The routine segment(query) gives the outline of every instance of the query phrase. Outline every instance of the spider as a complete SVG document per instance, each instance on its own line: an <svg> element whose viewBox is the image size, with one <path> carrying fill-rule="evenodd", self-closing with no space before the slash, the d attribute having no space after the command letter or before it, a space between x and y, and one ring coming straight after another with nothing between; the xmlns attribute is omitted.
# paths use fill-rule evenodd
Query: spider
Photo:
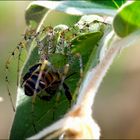
<svg viewBox="0 0 140 140"><path fill-rule="evenodd" d="M37 48L39 57L38 61L35 64L25 71L21 73L21 82L17 84L22 87L24 90L25 95L30 96L32 96L32 105L33 107L34 105L36 97L37 96L41 99L48 101L50 101L54 96L55 95L59 94L59 92L63 93L63 90L68 101L71 103L73 97L70 90L69 86L70 85L65 82L73 73L69 74L70 69L72 69L71 66L75 61L76 59L79 63L79 68L80 82L83 77L83 63L82 56L81 54L76 52L76 53L72 52L73 45L72 44L72 40L78 36L83 34L92 32L93 30L90 29L90 23L86 24L81 25L83 26L77 24L71 27L63 26L63 25L55 27L54 28L50 26L45 27L37 33L31 33L30 37L29 34L25 34L24 41L21 42L19 47L15 49L18 50L20 55L21 48L25 48L29 46L34 41L36 45L35 44L35 48ZM15 54L14 50L12 54L9 58L6 63L6 71L8 71L10 62L12 58ZM14 110L15 110L11 96L11 94L8 85L7 87L8 91L12 104ZM6 72L6 78L7 86L9 82L7 74L9 72ZM32 106L32 110L33 111L34 110ZM30 31L27 32L30 33ZM41 92L44 91L46 92Z"/></svg>

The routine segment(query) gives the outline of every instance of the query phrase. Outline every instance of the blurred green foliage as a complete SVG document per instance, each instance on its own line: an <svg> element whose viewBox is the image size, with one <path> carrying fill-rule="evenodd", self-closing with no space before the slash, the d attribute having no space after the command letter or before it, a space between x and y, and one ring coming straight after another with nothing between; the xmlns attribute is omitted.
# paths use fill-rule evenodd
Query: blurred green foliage
<svg viewBox="0 0 140 140"><path fill-rule="evenodd" d="M113 23L114 29L118 36L123 37L124 37L131 33L140 29L140 9L139 11L140 5L140 1L137 1L133 2L132 0L132 2L126 5L120 10L119 11L115 17Z"/></svg>

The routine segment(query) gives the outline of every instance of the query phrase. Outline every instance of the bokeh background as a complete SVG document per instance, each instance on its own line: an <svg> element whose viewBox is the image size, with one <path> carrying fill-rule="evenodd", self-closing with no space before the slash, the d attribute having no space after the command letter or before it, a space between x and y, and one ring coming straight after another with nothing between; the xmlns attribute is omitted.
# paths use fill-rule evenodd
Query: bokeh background
<svg viewBox="0 0 140 140"><path fill-rule="evenodd" d="M93 116L97 121L101 128L102 132L102 138L111 139L140 139L140 105L140 64L139 60L140 58L140 48L138 45L130 48L127 48L121 52L119 56L116 58L114 62L103 81L95 99L94 110ZM6 89L5 80L5 62L8 57L19 42L21 38L26 26L25 24L24 15L26 8L30 2L28 1L0 1L0 139L7 139L10 129L14 115L10 102ZM15 100L16 92L16 78L14 78L17 70L11 70L16 67L15 62L10 65L11 69L10 70L11 87L13 95L12 95ZM14 61L16 61L16 57L15 55Z"/></svg>
<svg viewBox="0 0 140 140"><path fill-rule="evenodd" d="M0 1L0 139L7 139L9 134L11 125L12 125L12 121L14 117L14 113L12 109L8 95L6 90L5 79L5 64L6 60L11 53L13 49L14 49L21 39L23 32L24 34L25 26L24 14L26 8L30 2L28 1ZM17 69L16 68L15 62L10 65L10 79L13 79L9 82L11 83L10 86L12 90L13 95L13 99L15 99L16 93L16 78L14 78L16 73L16 70L13 71L13 69ZM16 57L13 59L16 60Z"/></svg>

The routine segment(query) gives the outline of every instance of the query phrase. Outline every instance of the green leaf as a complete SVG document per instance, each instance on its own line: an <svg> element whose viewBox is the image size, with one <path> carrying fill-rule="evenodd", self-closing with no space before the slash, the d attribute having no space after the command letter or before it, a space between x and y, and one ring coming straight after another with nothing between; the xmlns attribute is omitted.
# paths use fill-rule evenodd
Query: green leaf
<svg viewBox="0 0 140 140"><path fill-rule="evenodd" d="M120 9L114 19L113 24L114 29L118 36L123 37L124 37L137 30L140 29L140 12L139 7L140 9L140 2L138 1L134 1L136 2L129 2Z"/></svg>
<svg viewBox="0 0 140 140"><path fill-rule="evenodd" d="M37 28L40 24L47 25L55 26L59 24L65 24L70 25L78 21L80 17L80 16L76 15L78 16L69 15L65 13L58 11L54 11L56 10L49 11L49 8L44 7L43 4L42 5L39 3L41 3L43 2L36 3L37 2L32 2L27 8L26 10L25 17L26 22L27 26L31 27L32 28ZM43 24L42 22L43 20Z"/></svg>
<svg viewBox="0 0 140 140"><path fill-rule="evenodd" d="M101 4L96 2L97 3L86 1L53 1L33 1L28 7L26 11L25 18L26 16L26 22L28 26L32 21L38 25L43 17L47 15L48 10L53 10L62 12L73 15L78 15L76 16L87 14L93 14L112 15L110 16L115 15L116 12L112 7L105 4Z"/></svg>
<svg viewBox="0 0 140 140"><path fill-rule="evenodd" d="M32 25L34 27L35 26L36 27L40 22L47 12L48 10L45 8L41 6L36 5L32 5L32 6L27 8L25 15L26 24L28 25Z"/></svg>
<svg viewBox="0 0 140 140"><path fill-rule="evenodd" d="M93 33L89 33L82 35L79 36L72 40L72 45L74 46L72 50L73 54L80 53L82 57L82 60L84 64L87 64L88 60L89 60L91 53L92 52L94 52L94 57L93 59L96 66L99 61L99 55L97 59L94 58L96 58L97 48L98 50L97 40L99 40L103 34L102 32L95 32ZM91 66L94 63L90 63ZM87 65L85 65L86 68Z"/></svg>
<svg viewBox="0 0 140 140"><path fill-rule="evenodd" d="M15 116L13 125L11 131L10 139L15 139L17 138L24 139L33 135L36 133L34 129L33 122L34 122L36 130L38 132L62 117L67 111L70 107L69 101L67 99L64 93L64 89L60 94L59 90L52 99L53 100L48 101L44 101L37 97L36 96L34 108L32 114L32 98L25 95L23 87L22 88L19 84L18 91L17 103L17 108ZM70 67L67 76L68 78L65 79L65 83L69 88L74 98L73 101L74 103L75 101L77 85L79 81L80 77L80 71L79 60L76 55L77 53L81 53L83 64L85 74L86 72L90 67L96 66L99 61L99 55L102 48L100 47L99 47L98 43L101 39L103 35L105 30L106 24L98 22L93 18L95 22L93 22L92 26L94 30L89 31L88 33L86 29L84 34L84 32L80 32L76 28L76 31L80 33L75 37L70 40L71 44L71 49L72 55L69 56L71 60L70 65ZM39 54L38 53L38 48L35 39L31 44L29 55L25 64L22 71L21 76L20 83L22 83L22 79L25 74L29 71L29 68L39 62L40 58ZM52 53L50 56L50 61L55 67L59 68L64 66L69 58L64 55L61 53ZM56 31L57 29L64 26L59 26L55 27L54 27ZM41 90L41 94L46 94L46 92ZM54 45L54 46L58 46L55 43L57 43L55 40ZM81 17L81 22L85 23ZM59 95L59 101L56 100ZM85 20L89 18L85 17L84 20ZM40 40L44 40L45 37ZM67 36L69 35L67 32ZM99 26L96 25L99 24Z"/></svg>
<svg viewBox="0 0 140 140"><path fill-rule="evenodd" d="M127 1L125 0L101 0L103 1L99 0L87 0L98 4L99 4L103 6L105 6L109 8L112 8L117 9L123 5L121 4L123 4Z"/></svg>

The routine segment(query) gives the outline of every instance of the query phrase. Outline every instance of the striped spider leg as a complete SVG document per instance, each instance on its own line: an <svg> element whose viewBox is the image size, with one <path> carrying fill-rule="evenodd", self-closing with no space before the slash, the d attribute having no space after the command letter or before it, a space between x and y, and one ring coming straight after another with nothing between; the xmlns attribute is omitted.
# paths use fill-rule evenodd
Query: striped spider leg
<svg viewBox="0 0 140 140"><path fill-rule="evenodd" d="M11 93L9 84L10 84L8 75L9 71L9 68L12 61L15 55L18 54L17 63L17 81L16 79L17 83L17 87L19 84L19 73L20 69L19 66L20 68L20 63L22 50L27 48L28 45L27 44L33 40L35 33L35 32L27 30L22 41L21 41L13 51L6 61L5 66L5 76L6 86L10 100L11 104L12 107L14 112L15 112L15 108L14 103L12 98L12 94Z"/></svg>

